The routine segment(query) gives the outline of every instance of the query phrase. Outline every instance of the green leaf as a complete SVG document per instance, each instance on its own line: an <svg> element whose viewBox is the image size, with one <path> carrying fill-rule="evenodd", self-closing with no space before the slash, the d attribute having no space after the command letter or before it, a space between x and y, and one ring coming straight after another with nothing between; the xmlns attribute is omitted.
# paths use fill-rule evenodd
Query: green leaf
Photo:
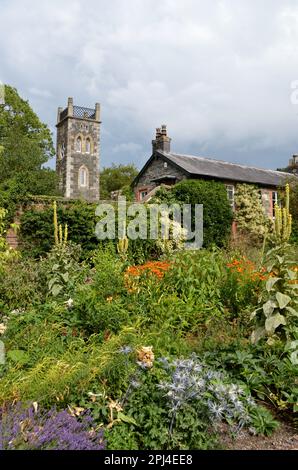
<svg viewBox="0 0 298 470"><path fill-rule="evenodd" d="M291 353L290 356L290 360L293 365L298 365L298 348L297 350Z"/></svg>
<svg viewBox="0 0 298 470"><path fill-rule="evenodd" d="M291 315L298 317L298 311L291 307L287 306L286 309L288 311L292 314Z"/></svg>
<svg viewBox="0 0 298 470"><path fill-rule="evenodd" d="M250 320L252 320L258 313L259 312L263 310L262 307L257 308L255 311L252 312L250 316Z"/></svg>
<svg viewBox="0 0 298 470"><path fill-rule="evenodd" d="M277 305L274 301L270 300L268 300L263 306L263 310L266 317L270 316L274 311L274 310L277 306Z"/></svg>
<svg viewBox="0 0 298 470"><path fill-rule="evenodd" d="M58 296L62 289L62 286L60 285L56 285L58 284L54 285L51 291L51 292L54 297Z"/></svg>
<svg viewBox="0 0 298 470"><path fill-rule="evenodd" d="M137 422L131 417L126 415L121 412L119 412L118 411L117 418L126 423L132 424L136 426L137 426Z"/></svg>
<svg viewBox="0 0 298 470"><path fill-rule="evenodd" d="M260 327L258 328L252 332L251 337L251 342L254 344L256 344L261 338L265 336L266 333L264 328L262 327Z"/></svg>
<svg viewBox="0 0 298 470"><path fill-rule="evenodd" d="M271 291L273 286L275 285L277 281L281 279L282 278L276 277L271 277L267 280L266 285L266 289L269 293Z"/></svg>
<svg viewBox="0 0 298 470"><path fill-rule="evenodd" d="M296 272L292 270L288 269L286 271L290 279L291 280L295 280L296 278Z"/></svg>
<svg viewBox="0 0 298 470"><path fill-rule="evenodd" d="M24 365L28 363L30 358L29 357L29 356L25 351L21 350L11 350L7 352L7 357L13 361L13 362L18 363L22 365Z"/></svg>
<svg viewBox="0 0 298 470"><path fill-rule="evenodd" d="M55 277L51 279L50 280L48 284L48 287L50 291L57 280L57 278Z"/></svg>
<svg viewBox="0 0 298 470"><path fill-rule="evenodd" d="M291 300L291 297L288 296L279 292L276 294L276 298L280 309L282 309L286 307Z"/></svg>
<svg viewBox="0 0 298 470"><path fill-rule="evenodd" d="M278 313L266 319L265 323L265 327L266 331L270 334L273 334L278 327L282 324L282 325L286 325L286 320L284 316Z"/></svg>
<svg viewBox="0 0 298 470"><path fill-rule="evenodd" d="M61 276L62 278L65 283L67 283L69 280L69 273L67 272L63 274L61 274Z"/></svg>

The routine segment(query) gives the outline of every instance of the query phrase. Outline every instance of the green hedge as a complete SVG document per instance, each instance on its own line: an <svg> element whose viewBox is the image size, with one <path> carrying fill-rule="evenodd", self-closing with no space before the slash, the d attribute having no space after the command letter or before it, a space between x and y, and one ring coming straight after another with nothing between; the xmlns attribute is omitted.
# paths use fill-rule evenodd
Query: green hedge
<svg viewBox="0 0 298 470"><path fill-rule="evenodd" d="M224 245L231 233L231 227L233 216L231 208L228 200L226 188L223 183L211 180L184 180L174 186L169 190L161 189L156 195L156 201L170 204L176 202L194 205L199 204L203 204L203 228L204 238L203 247L209 247L214 244L220 247Z"/></svg>
<svg viewBox="0 0 298 470"><path fill-rule="evenodd" d="M169 204L176 202L194 204L203 204L204 216L204 246L207 247L212 245L223 246L231 231L232 213L228 200L225 186L221 182L198 180L187 180L178 184L170 190L159 192L158 199ZM68 225L70 240L81 245L85 258L101 244L105 244L109 241L99 241L95 235L96 218L95 213L97 204L88 203L83 201L72 201L67 204L63 201L57 200L58 210L57 209L59 223ZM24 211L21 220L20 241L24 253L34 257L39 257L49 251L54 244L53 225L53 209L51 203L46 201L43 209L38 205ZM154 240L137 240L129 242L129 256L136 261L142 262L149 258L158 257L159 254ZM117 243L116 239L113 244Z"/></svg>
<svg viewBox="0 0 298 470"><path fill-rule="evenodd" d="M68 225L69 240L81 245L84 258L88 257L99 245L105 245L112 242L108 240L100 241L95 237L95 228L97 221L95 214L97 203L94 204L81 201L72 202L68 204L62 201L57 200L57 213L59 223ZM49 252L54 243L53 218L53 210L52 205L46 206L42 209L38 206L25 210L21 218L21 225L19 237L22 251L24 255L36 258ZM128 256L137 262L142 262L149 258L157 256L155 242L150 240L134 240L129 242L129 251ZM112 241L115 246L118 241L117 239ZM116 234L117 232L117 216L116 218Z"/></svg>

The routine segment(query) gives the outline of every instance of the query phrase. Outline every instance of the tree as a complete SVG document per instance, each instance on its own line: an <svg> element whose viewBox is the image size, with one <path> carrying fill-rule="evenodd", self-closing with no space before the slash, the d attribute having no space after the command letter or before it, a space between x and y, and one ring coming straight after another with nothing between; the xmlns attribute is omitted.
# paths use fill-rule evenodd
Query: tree
<svg viewBox="0 0 298 470"><path fill-rule="evenodd" d="M21 98L15 88L5 85L5 104L0 106L0 198L5 205L9 200L10 205L16 204L24 197L28 194L46 194L55 192L56 180L50 170L42 169L42 165L46 163L54 154L54 150L52 140L51 133L47 125L43 124L30 106L28 102Z"/></svg>
<svg viewBox="0 0 298 470"><path fill-rule="evenodd" d="M210 181L202 180L183 180L170 189L160 188L152 202L171 204L175 202L183 204L190 204L193 206L196 204L203 204L203 246L208 247L214 244L218 246L223 246L231 233L231 227L233 215L228 199L226 189L223 183L211 180Z"/></svg>
<svg viewBox="0 0 298 470"><path fill-rule="evenodd" d="M126 197L130 195L130 190L129 186L138 173L138 171L134 164L130 164L126 165L113 163L111 167L107 167L102 170L100 177L100 195L101 199L110 199L110 192L119 190L123 188Z"/></svg>

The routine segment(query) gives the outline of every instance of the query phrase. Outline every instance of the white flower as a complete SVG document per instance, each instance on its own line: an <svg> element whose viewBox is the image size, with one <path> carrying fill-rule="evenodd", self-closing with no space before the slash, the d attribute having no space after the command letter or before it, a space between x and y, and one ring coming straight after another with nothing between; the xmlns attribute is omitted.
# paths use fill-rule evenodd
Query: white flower
<svg viewBox="0 0 298 470"><path fill-rule="evenodd" d="M69 298L65 303L67 308L70 309L73 307L74 302L72 298Z"/></svg>
<svg viewBox="0 0 298 470"><path fill-rule="evenodd" d="M1 323L0 326L0 335L3 335L5 332L7 328L7 326L3 323Z"/></svg>
<svg viewBox="0 0 298 470"><path fill-rule="evenodd" d="M15 309L10 312L10 314L15 315L21 314L25 312L25 309L23 308L18 308L20 309Z"/></svg>

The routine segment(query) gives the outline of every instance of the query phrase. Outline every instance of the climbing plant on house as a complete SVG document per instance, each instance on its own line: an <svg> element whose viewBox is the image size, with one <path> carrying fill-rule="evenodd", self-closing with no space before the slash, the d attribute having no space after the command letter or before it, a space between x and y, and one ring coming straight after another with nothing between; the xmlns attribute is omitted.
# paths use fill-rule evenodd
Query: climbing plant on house
<svg viewBox="0 0 298 470"><path fill-rule="evenodd" d="M262 242L266 233L271 230L272 224L268 216L265 214L260 193L258 188L252 185L244 184L239 184L236 186L235 199L236 209L235 216L235 220L237 223L237 228L239 233L249 237L254 241L258 242Z"/></svg>

